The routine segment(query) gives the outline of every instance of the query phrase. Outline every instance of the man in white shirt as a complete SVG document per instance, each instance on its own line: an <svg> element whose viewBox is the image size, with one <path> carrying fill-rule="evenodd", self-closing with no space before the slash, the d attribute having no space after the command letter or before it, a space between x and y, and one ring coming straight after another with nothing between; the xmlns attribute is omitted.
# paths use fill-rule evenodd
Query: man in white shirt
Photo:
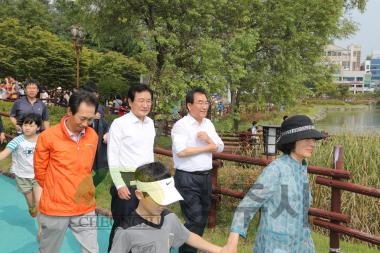
<svg viewBox="0 0 380 253"><path fill-rule="evenodd" d="M222 140L217 134L214 126L210 120L206 118L209 107L209 103L204 89L200 88L194 88L187 93L186 98L186 106L188 110L188 115L177 121L174 125L171 134L174 165L176 169L175 178L175 185L184 199L180 204L182 212L185 217L185 225L190 231L202 236L205 228L211 205L211 196L212 192L211 185L212 152L222 152L224 147ZM180 248L180 253L188 252L195 253L198 251L194 248L186 244Z"/></svg>
<svg viewBox="0 0 380 253"><path fill-rule="evenodd" d="M128 219L129 214L137 207L138 201L135 195L135 187L131 187L129 181L134 180L133 177L135 169L140 166L154 161L154 155L153 151L155 135L155 130L153 120L147 116L151 109L153 96L153 92L147 85L141 84L131 86L128 92L128 100L130 112L114 120L109 130L109 135L107 151L108 162L111 176L114 184L110 190L112 196L111 205L111 209L114 222L110 235L109 246L109 251L112 245L115 229L122 223L123 219Z"/></svg>

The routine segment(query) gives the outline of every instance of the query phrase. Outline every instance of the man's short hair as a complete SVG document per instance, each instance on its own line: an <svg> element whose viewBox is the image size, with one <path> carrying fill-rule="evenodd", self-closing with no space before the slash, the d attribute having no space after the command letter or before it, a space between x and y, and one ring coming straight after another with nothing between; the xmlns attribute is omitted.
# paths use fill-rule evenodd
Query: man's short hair
<svg viewBox="0 0 380 253"><path fill-rule="evenodd" d="M150 93L152 101L153 99L153 91L148 85L144 84L133 84L129 89L127 94L127 98L131 100L133 102L135 98L135 94L138 93L142 92L147 91Z"/></svg>
<svg viewBox="0 0 380 253"><path fill-rule="evenodd" d="M197 87L192 89L187 92L185 102L186 106L186 108L188 103L193 104L194 102L194 95L195 93L199 93L204 94L207 98L207 94L204 88L200 87Z"/></svg>
<svg viewBox="0 0 380 253"><path fill-rule="evenodd" d="M39 82L37 80L33 79L28 79L30 80L26 80L24 84L25 89L28 85L37 85L35 86L39 87Z"/></svg>
<svg viewBox="0 0 380 253"><path fill-rule="evenodd" d="M86 104L95 106L95 112L97 111L98 105L98 100L94 94L90 92L84 90L80 90L76 92L75 92L70 96L69 103L68 105L73 115L77 113L79 107L82 102L86 103Z"/></svg>
<svg viewBox="0 0 380 253"><path fill-rule="evenodd" d="M204 94L207 98L207 94L204 88L200 87L195 87L197 88L194 88L188 91L186 95L186 104L189 103L193 104L194 102L194 95L195 93L199 93Z"/></svg>

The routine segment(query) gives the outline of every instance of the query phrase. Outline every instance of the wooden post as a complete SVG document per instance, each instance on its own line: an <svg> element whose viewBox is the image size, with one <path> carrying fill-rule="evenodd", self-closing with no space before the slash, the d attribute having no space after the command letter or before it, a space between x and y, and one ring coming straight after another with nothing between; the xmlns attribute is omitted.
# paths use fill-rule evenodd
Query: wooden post
<svg viewBox="0 0 380 253"><path fill-rule="evenodd" d="M331 210L332 212L341 213L341 190L338 188L332 186L331 189ZM333 168L342 170L344 169L343 162L343 147L340 145L336 145L338 146L334 146L333 161ZM340 237L339 233L334 231L330 230L330 253L339 253L340 251L340 240L339 242ZM340 225L340 221L332 219L331 218L331 222L335 224ZM343 180L339 177L332 176L333 179L338 180Z"/></svg>
<svg viewBox="0 0 380 253"><path fill-rule="evenodd" d="M215 228L216 224L217 209L220 201L220 194L214 194L215 190L218 186L218 170L221 166L222 164L220 160L213 160L213 168L211 173L212 187L212 200L211 207L208 218L208 228Z"/></svg>

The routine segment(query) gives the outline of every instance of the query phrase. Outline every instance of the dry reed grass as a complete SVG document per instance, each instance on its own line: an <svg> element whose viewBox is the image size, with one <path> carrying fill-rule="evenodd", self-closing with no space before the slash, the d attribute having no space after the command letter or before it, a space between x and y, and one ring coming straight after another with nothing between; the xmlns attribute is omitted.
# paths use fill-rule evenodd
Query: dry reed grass
<svg viewBox="0 0 380 253"><path fill-rule="evenodd" d="M309 164L332 168L333 152L334 146L339 144L343 146L344 156L344 168L352 172L352 178L347 182L378 188L380 187L380 145L378 145L380 139L380 135L371 133L361 136L348 133L338 136L333 136L327 140L319 142L312 158L310 159ZM342 191L342 213L350 215L350 222L348 226L370 234L380 234L380 200L376 198L350 192ZM250 165L239 163L224 161L224 165L219 171L218 183L220 187L246 192L255 181L258 176L264 167ZM310 175L310 179L313 196L313 207L330 210L330 206L331 188L315 184L315 176ZM228 226L234 211L240 200L223 196L220 203L218 213L218 225L224 225ZM326 235L329 231L316 227L316 229ZM248 151L242 155L254 155Z"/></svg>
<svg viewBox="0 0 380 253"><path fill-rule="evenodd" d="M380 134L370 133L360 136L349 133L346 133L341 135L333 136L328 140L320 143L310 161L310 164L327 167L332 167L332 152L335 145L342 144L344 155L344 168L352 173L352 178L347 181L366 186L380 188L380 145L378 145L380 138ZM350 222L348 226L370 234L380 234L380 199L366 196L345 191L342 191L342 213L346 214L350 216ZM330 210L330 200L331 192L330 188L315 184L312 179L311 185L314 199L314 206L326 210Z"/></svg>

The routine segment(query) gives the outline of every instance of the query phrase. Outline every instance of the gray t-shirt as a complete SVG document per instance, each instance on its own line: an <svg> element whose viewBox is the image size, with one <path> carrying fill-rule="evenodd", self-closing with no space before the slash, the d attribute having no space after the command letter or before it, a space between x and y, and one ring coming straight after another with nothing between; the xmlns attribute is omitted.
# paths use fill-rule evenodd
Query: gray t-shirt
<svg viewBox="0 0 380 253"><path fill-rule="evenodd" d="M138 215L135 211L131 213L129 218L123 223L122 227L117 227L111 250L111 253L127 252L136 253L169 253L171 248L178 248L187 241L191 232L186 228L183 225L175 214L165 209L161 215L161 224L155 224L144 218Z"/></svg>

